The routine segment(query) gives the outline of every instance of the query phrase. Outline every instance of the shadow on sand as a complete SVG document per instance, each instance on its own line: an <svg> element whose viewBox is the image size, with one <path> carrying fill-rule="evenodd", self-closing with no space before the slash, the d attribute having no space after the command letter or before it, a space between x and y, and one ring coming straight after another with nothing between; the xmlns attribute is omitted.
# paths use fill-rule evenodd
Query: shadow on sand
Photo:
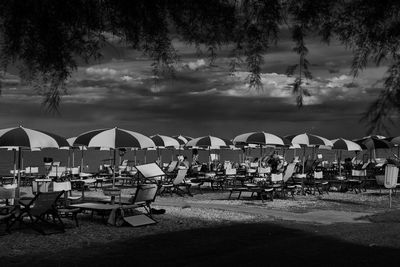
<svg viewBox="0 0 400 267"><path fill-rule="evenodd" d="M188 230L177 232L172 232L104 244L97 244L77 249L68 249L56 254L49 252L19 257L9 257L0 259L1 266L129 266L249 266L255 264L265 266L364 266L371 266L386 265L390 262L400 261L398 249L373 246L372 247L355 244L329 237L301 230L289 228L270 223L260 223L248 224L244 223L221 227Z"/></svg>

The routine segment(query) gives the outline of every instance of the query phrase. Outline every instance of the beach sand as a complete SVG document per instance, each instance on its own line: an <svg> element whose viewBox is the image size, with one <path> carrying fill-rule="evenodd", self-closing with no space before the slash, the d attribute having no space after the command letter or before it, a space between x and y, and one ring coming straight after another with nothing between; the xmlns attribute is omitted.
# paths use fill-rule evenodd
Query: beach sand
<svg viewBox="0 0 400 267"><path fill-rule="evenodd" d="M289 199L276 199L271 202L263 202L245 197L241 200L227 200L228 192L210 191L190 197L168 196L158 197L154 207L166 209L166 214L154 216L158 224L135 228L129 226L117 227L105 225L101 217L95 216L93 221L89 214L79 214L80 227L76 227L70 219L63 219L68 228L65 233L43 236L30 229L14 229L12 233L0 237L0 266L31 264L70 266L90 265L95 262L103 266L113 263L153 265L195 265L207 264L238 265L268 260L271 256L271 263L295 263L295 259L285 257L294 253L302 253L296 259L311 257L313 263L323 263L323 256L319 251L333 252L358 258L363 262L367 257L372 264L399 251L400 245L398 217L395 213L400 204L400 194L393 197L393 210L388 212L388 202L387 191L380 194L378 189L360 194L332 192L328 195L316 196L296 196L295 200ZM102 191L91 190L84 193L89 197L102 197ZM327 222L325 218L335 214L345 215ZM378 221L385 216L367 216L379 213L395 215L386 216L387 220ZM342 258L335 258L331 263L344 264ZM131 189L126 189L123 193L128 196ZM294 215L287 218L281 214ZM350 218L347 214L358 215ZM277 257L277 253L281 253L283 257Z"/></svg>

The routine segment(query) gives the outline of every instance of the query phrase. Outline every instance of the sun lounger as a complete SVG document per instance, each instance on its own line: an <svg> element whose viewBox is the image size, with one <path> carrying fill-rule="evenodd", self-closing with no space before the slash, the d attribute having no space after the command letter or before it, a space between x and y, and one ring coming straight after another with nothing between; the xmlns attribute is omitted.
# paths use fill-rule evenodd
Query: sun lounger
<svg viewBox="0 0 400 267"><path fill-rule="evenodd" d="M165 172L155 163L150 163L148 164L147 164L135 166L138 172L141 176L140 178L145 178L143 179L154 181L158 183L160 183L165 176L166 176Z"/></svg>
<svg viewBox="0 0 400 267"><path fill-rule="evenodd" d="M23 223L31 227L41 233L46 234L50 227L55 229L59 232L64 232L64 225L61 219L58 214L57 207L57 200L65 193L62 191L60 192L41 192L37 193L33 199L26 201L20 201L21 209L18 216L13 219L10 225L10 228L16 222ZM27 216L30 220L30 223L25 223L23 219ZM44 223L47 227L43 227L40 223ZM48 218L51 217L51 220Z"/></svg>
<svg viewBox="0 0 400 267"><path fill-rule="evenodd" d="M155 202L156 194L158 189L157 185L153 184L145 184L138 186L134 196L130 199L128 203L108 204L110 203L95 203L91 202L75 204L69 205L72 207L79 208L83 210L91 211L93 216L93 212L97 212L103 216L108 214L107 224L119 226L121 223L121 218L128 217L127 222L135 226L142 225L144 220L147 224L156 222L151 216L151 203ZM124 216L130 211L140 208L144 208L148 217L145 221L142 216L135 218L134 217L138 215L131 216ZM141 224L137 221L143 222Z"/></svg>
<svg viewBox="0 0 400 267"><path fill-rule="evenodd" d="M179 169L177 173L176 177L167 179L162 182L159 194L161 195L165 192L169 192L172 197L173 192L174 193L178 194L179 196L183 196L187 193L189 196L193 196L192 195L190 191L191 184L189 183L185 183L185 179L188 169ZM181 189L185 187L185 190Z"/></svg>

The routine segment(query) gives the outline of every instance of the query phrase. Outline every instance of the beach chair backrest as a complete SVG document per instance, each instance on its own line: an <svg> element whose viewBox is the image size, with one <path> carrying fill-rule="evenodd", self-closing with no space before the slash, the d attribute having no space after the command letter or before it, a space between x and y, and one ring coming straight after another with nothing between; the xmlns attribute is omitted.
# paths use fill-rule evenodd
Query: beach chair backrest
<svg viewBox="0 0 400 267"><path fill-rule="evenodd" d="M278 173L278 174L273 173L272 175L271 173L271 182L273 182L274 183L283 181L283 175L282 173Z"/></svg>
<svg viewBox="0 0 400 267"><path fill-rule="evenodd" d="M178 161L171 161L168 167L167 172L173 172L176 168L178 164Z"/></svg>
<svg viewBox="0 0 400 267"><path fill-rule="evenodd" d="M60 177L66 172L67 168L63 166L52 166L49 172L48 177L55 177L59 178Z"/></svg>
<svg viewBox="0 0 400 267"><path fill-rule="evenodd" d="M233 168L232 167L232 163L229 161L225 161L224 164L224 168L225 170Z"/></svg>
<svg viewBox="0 0 400 267"><path fill-rule="evenodd" d="M156 177L165 176L165 174L163 170L155 163L147 163L149 164L139 165L134 167L142 174L144 178L152 178Z"/></svg>
<svg viewBox="0 0 400 267"><path fill-rule="evenodd" d="M361 169L364 170L368 167L369 163L370 162L367 162L363 164Z"/></svg>
<svg viewBox="0 0 400 267"><path fill-rule="evenodd" d="M352 176L357 177L365 177L366 175L366 171L365 169L359 170L354 170L353 168L352 172Z"/></svg>
<svg viewBox="0 0 400 267"><path fill-rule="evenodd" d="M155 184L144 184L139 186L138 186L134 197L132 199L132 204L142 202L153 202L155 199L158 189L157 185Z"/></svg>
<svg viewBox="0 0 400 267"><path fill-rule="evenodd" d="M46 182L38 181L34 180L36 181L32 181L32 192L35 194L39 192L48 192L49 190L50 182Z"/></svg>
<svg viewBox="0 0 400 267"><path fill-rule="evenodd" d="M15 194L16 188L14 187L7 188L3 187L0 187L0 199L13 199L15 198Z"/></svg>
<svg viewBox="0 0 400 267"><path fill-rule="evenodd" d="M321 171L314 171L314 179L322 179L323 177L323 172Z"/></svg>
<svg viewBox="0 0 400 267"><path fill-rule="evenodd" d="M175 185L178 185L182 183L183 183L184 179L186 176L188 170L186 169L179 169L176 177L173 181L174 186Z"/></svg>
<svg viewBox="0 0 400 267"><path fill-rule="evenodd" d="M257 168L259 165L259 163L257 162L251 162L250 165L251 168Z"/></svg>
<svg viewBox="0 0 400 267"><path fill-rule="evenodd" d="M39 192L31 202L29 206L30 206L29 213L34 216L40 216L50 210L54 208L56 204L56 202L64 192L62 191L60 192Z"/></svg>
<svg viewBox="0 0 400 267"><path fill-rule="evenodd" d="M284 173L283 182L287 182L293 175L295 171L296 165L296 163L290 163L286 168L285 172Z"/></svg>
<svg viewBox="0 0 400 267"><path fill-rule="evenodd" d="M398 178L399 169L398 167L394 165L388 164L385 168L385 175L384 186L387 188L392 188L396 187Z"/></svg>
<svg viewBox="0 0 400 267"><path fill-rule="evenodd" d="M64 191L70 191L72 189L71 184L71 182L67 181L65 182L52 182L49 186L49 191L57 192Z"/></svg>
<svg viewBox="0 0 400 267"><path fill-rule="evenodd" d="M237 169L229 168L231 169L226 169L225 171L225 175L230 176L231 175L232 176L237 174Z"/></svg>
<svg viewBox="0 0 400 267"><path fill-rule="evenodd" d="M30 172L31 174L35 174L35 175L39 174L39 167L30 167Z"/></svg>
<svg viewBox="0 0 400 267"><path fill-rule="evenodd" d="M74 175L79 175L80 171L80 166L76 167L71 168L71 174Z"/></svg>

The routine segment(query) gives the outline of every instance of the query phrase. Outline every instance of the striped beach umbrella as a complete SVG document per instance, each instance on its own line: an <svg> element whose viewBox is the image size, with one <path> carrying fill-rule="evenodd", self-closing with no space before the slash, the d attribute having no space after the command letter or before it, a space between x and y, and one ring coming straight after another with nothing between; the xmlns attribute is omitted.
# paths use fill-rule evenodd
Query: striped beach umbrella
<svg viewBox="0 0 400 267"><path fill-rule="evenodd" d="M332 148L332 149L339 150L339 161L338 159L339 165L339 176L341 176L341 165L342 151L361 151L362 149L360 145L355 142L346 139L341 138L332 140L333 145Z"/></svg>
<svg viewBox="0 0 400 267"><path fill-rule="evenodd" d="M280 137L276 135L264 132L249 132L251 133L246 133L236 136L233 140L234 143L244 143L251 144L266 145L270 145L281 146L285 145L285 141Z"/></svg>
<svg viewBox="0 0 400 267"><path fill-rule="evenodd" d="M32 150L44 148L58 148L63 147L69 145L65 138L55 134L39 130L34 130L19 126L19 127L3 129L0 130L0 147L6 148L9 147L18 147L18 171L17 182L16 199L19 199L20 177L21 166L22 160L22 149L30 149Z"/></svg>
<svg viewBox="0 0 400 267"><path fill-rule="evenodd" d="M285 136L285 138L295 145L299 145L303 147L303 172L304 174L305 154L305 148L308 147L317 147L321 146L328 147L332 147L333 143L329 140L326 138L316 135L304 133L305 134L291 135ZM313 151L313 156L314 154L314 149Z"/></svg>
<svg viewBox="0 0 400 267"><path fill-rule="evenodd" d="M227 139L223 139L218 137L212 136L204 136L202 137L195 138L186 143L185 147L200 148L208 149L209 153L209 158L211 162L211 149L229 148L234 143Z"/></svg>
<svg viewBox="0 0 400 267"><path fill-rule="evenodd" d="M279 136L261 131L262 132L254 132L246 133L236 136L232 141L236 144L246 143L247 144L255 144L259 146L260 150L260 156L262 159L263 153L263 147L264 145L271 146L284 146L285 144L285 140Z"/></svg>
<svg viewBox="0 0 400 267"><path fill-rule="evenodd" d="M395 136L397 137L389 137L384 139L388 141L391 143L395 146L397 147L397 158L400 158L400 136Z"/></svg>
<svg viewBox="0 0 400 267"><path fill-rule="evenodd" d="M355 140L353 141L357 143L364 149L372 150L377 149L385 149L390 148L394 146L394 144L387 140L386 139L384 136L378 136L374 135L376 136L367 136L360 139Z"/></svg>
<svg viewBox="0 0 400 267"><path fill-rule="evenodd" d="M193 139L192 137L180 135L177 135L172 137L177 140L181 146L183 146L188 142Z"/></svg>
<svg viewBox="0 0 400 267"><path fill-rule="evenodd" d="M89 147L100 147L116 149L121 148L137 148L142 149L144 148L155 147L154 142L148 137L142 134L135 132L115 127L116 128L102 129L89 131L82 134L78 136L73 144L76 145L83 145Z"/></svg>
<svg viewBox="0 0 400 267"><path fill-rule="evenodd" d="M230 140L217 137L213 136L205 136L201 137L195 138L186 143L185 147L192 147L209 148L214 149L212 148L218 149L222 147L228 147L233 144Z"/></svg>
<svg viewBox="0 0 400 267"><path fill-rule="evenodd" d="M78 136L73 144L76 145L83 145L89 147L98 147L109 148L114 150L114 171L116 168L116 153L118 149L123 148L135 148L142 149L151 147L155 147L155 143L148 137L142 134L135 132L115 127L116 128L101 129L89 131L82 134ZM115 171L113 173L113 188L115 185Z"/></svg>
<svg viewBox="0 0 400 267"><path fill-rule="evenodd" d="M180 144L178 140L174 138L168 136L162 135L157 134L150 137L154 143L156 147L161 148L174 147L176 148L180 146Z"/></svg>
<svg viewBox="0 0 400 267"><path fill-rule="evenodd" d="M174 138L167 136L158 134L150 137L156 145L158 157L160 161L160 164L162 164L162 157L161 153L160 148L179 148L180 146L180 144L178 140ZM173 156L174 152L172 155Z"/></svg>
<svg viewBox="0 0 400 267"><path fill-rule="evenodd" d="M331 141L326 138L316 135L304 133L305 134L291 135L286 136L284 137L294 144L297 144L303 146L315 147L318 146L328 146L332 147L333 145Z"/></svg>
<svg viewBox="0 0 400 267"><path fill-rule="evenodd" d="M354 142L358 143L362 148L369 151L369 156L371 161L376 158L376 149L388 149L393 148L394 144L388 141L384 136L377 135L373 135L371 136L367 136L360 139L354 140Z"/></svg>
<svg viewBox="0 0 400 267"><path fill-rule="evenodd" d="M69 145L65 138L55 134L39 130L34 130L19 126L19 127L3 129L0 130L0 147L15 147L35 149L36 148L58 148Z"/></svg>
<svg viewBox="0 0 400 267"><path fill-rule="evenodd" d="M360 145L355 142L346 139L341 138L332 140L333 145L332 148L332 149L350 151L361 151L362 149Z"/></svg>

